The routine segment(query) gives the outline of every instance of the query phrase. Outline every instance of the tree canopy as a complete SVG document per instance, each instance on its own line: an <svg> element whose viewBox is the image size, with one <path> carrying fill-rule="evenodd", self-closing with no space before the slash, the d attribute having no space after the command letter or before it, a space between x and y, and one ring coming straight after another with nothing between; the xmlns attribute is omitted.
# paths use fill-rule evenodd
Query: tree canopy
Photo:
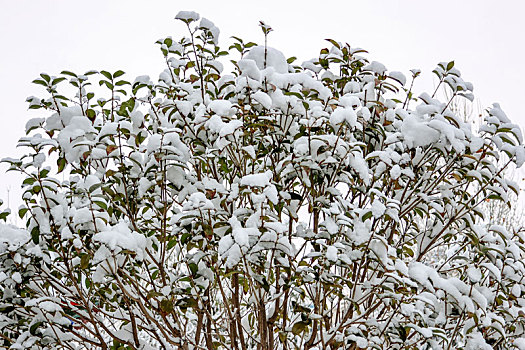
<svg viewBox="0 0 525 350"><path fill-rule="evenodd" d="M454 98L472 99L472 84L463 80L453 61L439 63L433 72L439 81L435 92L415 93L413 83L422 72L412 69L408 81L404 75L367 58L367 51L330 39L317 58L298 64L267 44L271 28L261 21L265 44L260 45L235 37L227 51L219 46L219 29L210 21L193 12L181 12L175 17L187 26L189 35L180 39L164 38L157 41L167 66L156 81L145 75L128 81L124 72L92 71L81 74L65 71L56 76L42 74L33 82L44 87L48 96L28 98L30 109L40 109L46 116L29 120L19 144L28 151L22 158L2 160L24 175L24 205L17 214L26 221L25 229L0 225L0 343L14 349L315 349L525 349L525 233L487 222L482 203L496 200L511 205L509 195L520 187L503 175L510 163L520 167L525 159L521 131L496 104L486 110L483 124L476 130L449 107ZM452 92L448 100L437 99L445 85Z"/></svg>

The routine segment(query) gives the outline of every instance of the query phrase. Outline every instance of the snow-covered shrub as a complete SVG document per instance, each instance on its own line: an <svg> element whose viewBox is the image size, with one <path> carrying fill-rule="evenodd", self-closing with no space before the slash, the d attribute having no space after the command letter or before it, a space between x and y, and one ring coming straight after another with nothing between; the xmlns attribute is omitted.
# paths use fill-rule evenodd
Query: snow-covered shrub
<svg viewBox="0 0 525 350"><path fill-rule="evenodd" d="M524 232L509 232L501 226L479 224L480 204L489 199L505 201L519 187L501 176L506 164L521 166L525 158L521 132L496 104L486 111L485 122L477 131L450 110L450 101L440 101L432 93L415 94L405 76L365 57L365 51L332 40L317 58L297 66L276 49L236 39L227 51L218 47L218 28L194 12L182 12L176 17L187 24L191 36L177 40L166 38L158 41L167 66L156 82L145 76L127 82L123 72L91 71L81 75L65 71L56 77L44 74L34 82L47 88L48 98L29 98L30 108L45 110L47 117L31 119L19 144L29 150L24 158L3 160L26 176L20 217L27 219L26 230L0 226L0 326L3 346L14 348L191 349L525 349ZM451 63L440 63L433 73L454 92L451 98L472 98L472 87ZM271 28L261 22L266 41ZM232 59L232 73L223 72ZM414 69L411 81L421 73Z"/></svg>

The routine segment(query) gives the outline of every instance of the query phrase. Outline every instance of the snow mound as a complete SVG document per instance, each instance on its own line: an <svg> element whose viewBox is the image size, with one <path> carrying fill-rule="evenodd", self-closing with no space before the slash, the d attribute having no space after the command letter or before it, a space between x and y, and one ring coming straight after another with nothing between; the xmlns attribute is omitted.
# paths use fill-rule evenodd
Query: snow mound
<svg viewBox="0 0 525 350"><path fill-rule="evenodd" d="M14 251L27 242L30 238L30 234L25 230L17 228L11 225L0 224L0 254L9 251Z"/></svg>
<svg viewBox="0 0 525 350"><path fill-rule="evenodd" d="M140 233L131 231L127 223L121 222L105 231L100 232L94 235L93 240L105 244L112 250L118 252L122 250L126 250L134 252L137 254L137 259L142 260L143 258L147 242L146 237Z"/></svg>
<svg viewBox="0 0 525 350"><path fill-rule="evenodd" d="M276 49L269 47L266 48L266 68L265 65L265 46L254 46L245 57L248 59L254 60L257 66L260 70L271 67L278 73L285 74L283 73L288 73L288 64L284 55L282 52Z"/></svg>

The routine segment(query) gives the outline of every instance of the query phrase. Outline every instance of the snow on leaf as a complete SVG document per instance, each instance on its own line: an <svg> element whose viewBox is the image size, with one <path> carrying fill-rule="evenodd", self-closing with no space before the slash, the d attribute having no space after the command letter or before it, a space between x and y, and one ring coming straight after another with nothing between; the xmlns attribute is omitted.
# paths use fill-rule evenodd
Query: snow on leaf
<svg viewBox="0 0 525 350"><path fill-rule="evenodd" d="M288 64L284 55L281 51L271 47L257 46L252 47L246 56L246 58L254 61L259 69L260 70L264 70L267 66L273 68L276 72L281 74L288 73ZM264 59L266 54L266 60ZM266 61L266 67L264 66Z"/></svg>
<svg viewBox="0 0 525 350"><path fill-rule="evenodd" d="M232 103L226 100L214 100L210 102L208 106L208 110L211 111L220 116L231 116L234 111L233 109L232 111Z"/></svg>
<svg viewBox="0 0 525 350"><path fill-rule="evenodd" d="M190 22L199 20L200 16L199 14L193 11L180 11L175 17L175 19L178 19L188 23Z"/></svg>
<svg viewBox="0 0 525 350"><path fill-rule="evenodd" d="M92 240L105 244L109 248L116 253L123 249L131 251L137 254L137 259L141 261L144 257L147 241L143 235L136 232L131 231L127 223L121 222L105 230L94 235Z"/></svg>
<svg viewBox="0 0 525 350"><path fill-rule="evenodd" d="M267 172L257 174L253 174L245 175L245 176L241 178L240 183L241 185L254 187L265 187L269 185L270 185L270 179L272 178L272 174L271 171L265 171Z"/></svg>

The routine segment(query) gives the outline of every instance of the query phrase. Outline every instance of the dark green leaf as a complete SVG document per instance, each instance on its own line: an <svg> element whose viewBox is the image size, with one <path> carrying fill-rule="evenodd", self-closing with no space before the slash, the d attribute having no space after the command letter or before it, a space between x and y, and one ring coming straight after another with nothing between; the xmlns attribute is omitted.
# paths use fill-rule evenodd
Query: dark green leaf
<svg viewBox="0 0 525 350"><path fill-rule="evenodd" d="M307 323L302 321L299 321L295 323L292 328L292 333L295 335L299 335L304 332L307 328L308 324Z"/></svg>
<svg viewBox="0 0 525 350"><path fill-rule="evenodd" d="M106 71L101 71L100 73L105 76L108 80L112 80L112 74Z"/></svg>
<svg viewBox="0 0 525 350"><path fill-rule="evenodd" d="M38 79L36 79L32 81L32 83L40 85L47 87L48 85L44 80Z"/></svg>
<svg viewBox="0 0 525 350"><path fill-rule="evenodd" d="M65 70L61 72L61 74L70 76L74 77L78 77L77 76L75 73L68 71Z"/></svg>
<svg viewBox="0 0 525 350"><path fill-rule="evenodd" d="M89 267L90 257L88 254L85 254L81 256L80 267L82 269L87 269Z"/></svg>
<svg viewBox="0 0 525 350"><path fill-rule="evenodd" d="M113 75L113 78L116 78L121 76L125 74L125 72L121 70L116 71Z"/></svg>
<svg viewBox="0 0 525 350"><path fill-rule="evenodd" d="M43 322L37 322L33 324L30 327L30 334L34 336L36 335L37 328L41 326Z"/></svg>
<svg viewBox="0 0 525 350"><path fill-rule="evenodd" d="M64 158L60 158L57 160L58 172L59 173L60 173L64 170L66 163L66 159Z"/></svg>
<svg viewBox="0 0 525 350"><path fill-rule="evenodd" d="M370 211L366 212L362 217L362 220L363 222L372 217L373 214L372 211Z"/></svg>
<svg viewBox="0 0 525 350"><path fill-rule="evenodd" d="M18 213L19 213L20 220L21 218L22 220L24 216L25 216L29 209L27 208L20 208Z"/></svg>
<svg viewBox="0 0 525 350"><path fill-rule="evenodd" d="M162 311L163 311L166 313L171 313L173 310L173 303L168 299L163 299L160 303L160 307Z"/></svg>

